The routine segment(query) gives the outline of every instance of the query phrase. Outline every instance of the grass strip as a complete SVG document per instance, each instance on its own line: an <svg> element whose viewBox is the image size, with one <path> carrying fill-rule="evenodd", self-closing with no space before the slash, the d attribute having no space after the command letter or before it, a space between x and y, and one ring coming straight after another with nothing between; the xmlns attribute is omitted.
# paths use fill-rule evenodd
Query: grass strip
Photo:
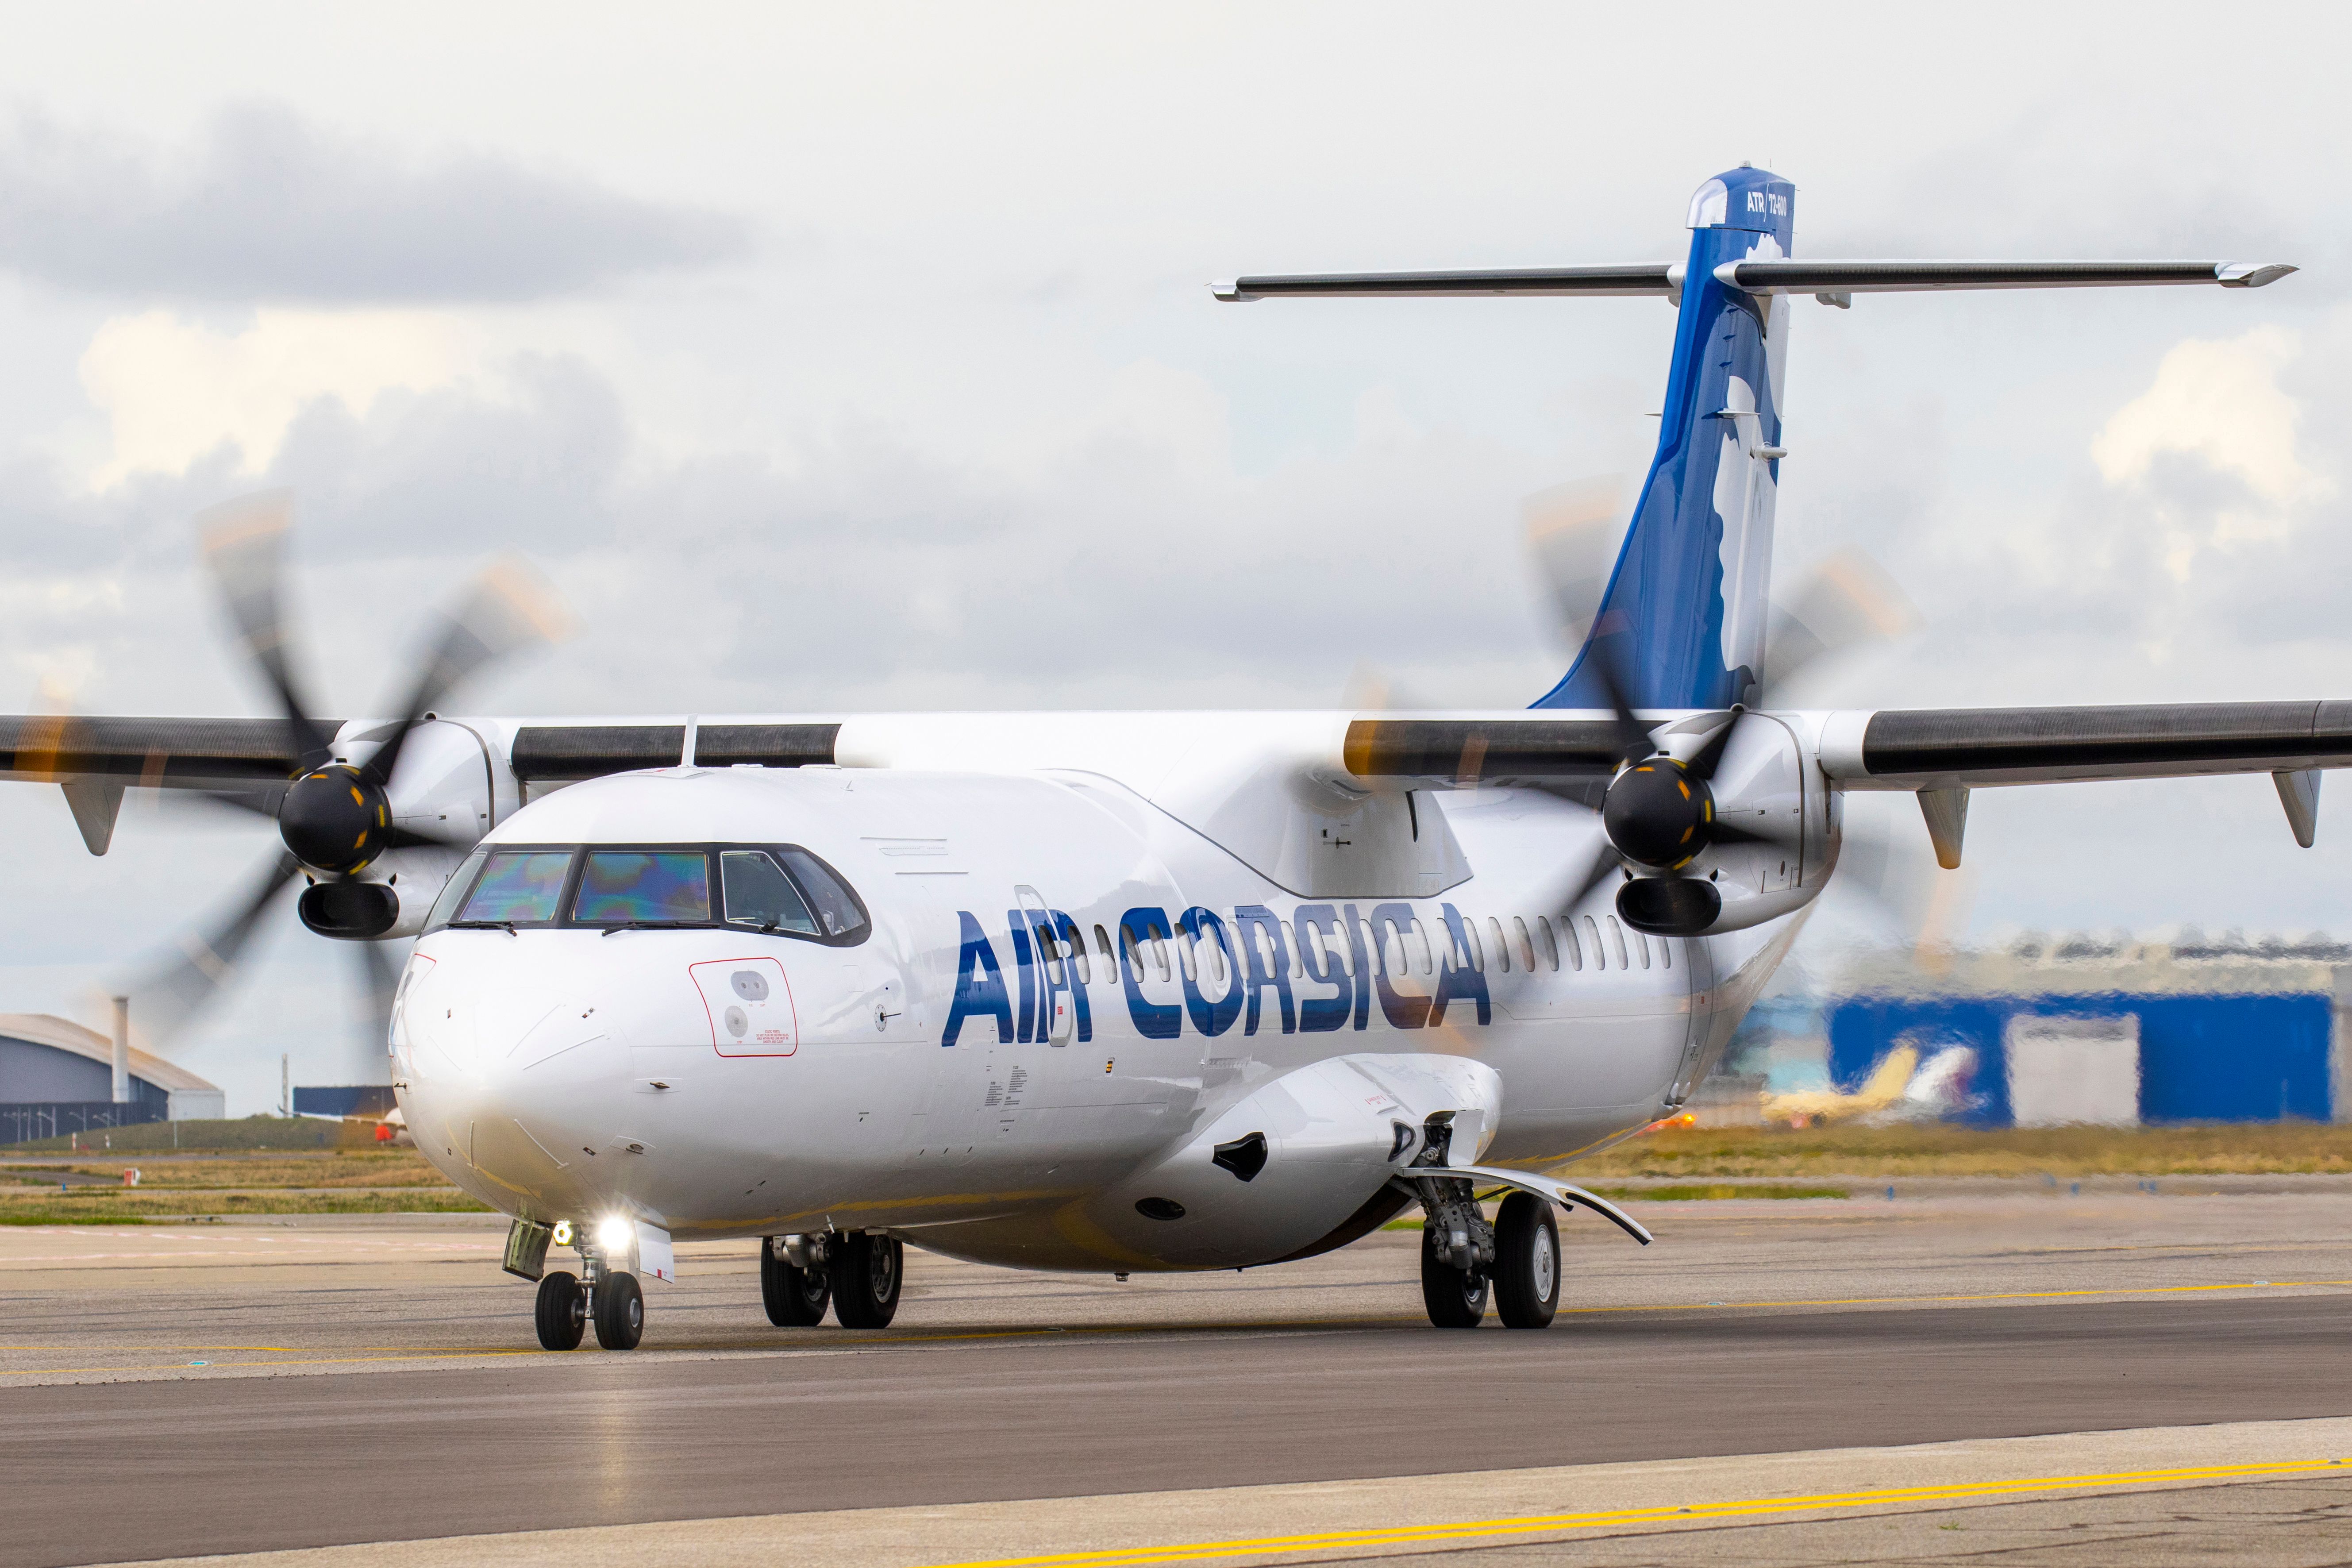
<svg viewBox="0 0 2352 1568"><path fill-rule="evenodd" d="M2131 1177L2352 1173L2352 1124L2273 1122L2117 1128L1981 1129L1944 1125L1663 1128L1559 1168L1563 1177L1587 1185L1613 1175L1696 1181L1725 1177L1820 1178L2100 1176Z"/></svg>

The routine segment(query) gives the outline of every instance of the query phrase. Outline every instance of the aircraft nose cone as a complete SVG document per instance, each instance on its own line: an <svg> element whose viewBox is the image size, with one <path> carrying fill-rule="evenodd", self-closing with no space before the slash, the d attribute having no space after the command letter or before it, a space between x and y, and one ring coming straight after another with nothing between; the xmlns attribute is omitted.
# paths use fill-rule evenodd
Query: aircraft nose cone
<svg viewBox="0 0 2352 1568"><path fill-rule="evenodd" d="M564 1215L587 1203L598 1184L589 1169L616 1135L628 1089L628 1046L604 1000L608 984L560 941L469 931L460 942L438 942L410 980L396 1019L395 1067L418 1145L460 1184L502 1207Z"/></svg>

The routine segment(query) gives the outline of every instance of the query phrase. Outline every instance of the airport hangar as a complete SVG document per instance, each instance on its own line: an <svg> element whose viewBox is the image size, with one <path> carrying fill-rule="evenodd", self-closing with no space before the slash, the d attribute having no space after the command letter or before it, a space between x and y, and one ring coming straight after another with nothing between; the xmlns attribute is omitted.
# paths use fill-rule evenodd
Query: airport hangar
<svg viewBox="0 0 2352 1568"><path fill-rule="evenodd" d="M179 1066L53 1015L0 1015L0 1145L151 1122L222 1118L226 1113L224 1090ZM117 1082L118 1047L123 1070Z"/></svg>

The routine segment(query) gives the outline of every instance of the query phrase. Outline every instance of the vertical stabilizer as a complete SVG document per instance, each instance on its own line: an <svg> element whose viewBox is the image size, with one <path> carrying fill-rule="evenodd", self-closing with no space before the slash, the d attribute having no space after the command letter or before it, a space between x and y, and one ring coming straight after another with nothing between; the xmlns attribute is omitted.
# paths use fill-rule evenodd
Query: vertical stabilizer
<svg viewBox="0 0 2352 1568"><path fill-rule="evenodd" d="M1589 637L1566 676L1536 707L1602 708L1612 705L1597 660L1610 659L1633 706L1647 709L1720 708L1752 699L1763 665L1789 305L1786 295L1751 293L1726 286L1715 274L1724 263L1782 259L1790 254L1794 185L1767 172L1744 166L1709 180L1694 195L1690 208L1691 247L1681 272L1678 323L1661 421L1661 440Z"/></svg>

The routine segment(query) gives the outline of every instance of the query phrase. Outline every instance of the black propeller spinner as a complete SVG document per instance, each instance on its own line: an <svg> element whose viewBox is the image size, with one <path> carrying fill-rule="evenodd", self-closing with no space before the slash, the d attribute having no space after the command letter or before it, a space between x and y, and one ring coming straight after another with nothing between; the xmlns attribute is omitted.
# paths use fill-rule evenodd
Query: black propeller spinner
<svg viewBox="0 0 2352 1568"><path fill-rule="evenodd" d="M1725 822L1717 812L1710 781L1737 728L1749 715L1738 704L1724 712L1713 728L1698 728L1699 744L1688 757L1665 750L1631 710L1622 672L1626 637L1622 631L1603 627L1591 643L1591 664L1612 703L1618 737L1618 769L1604 787L1600 815L1603 840L1594 858L1555 907L1571 909L1614 870L1625 879L1614 900L1619 917L1638 931L1659 935L1694 935L1709 926L1721 915L1722 897L1710 880L1687 873L1694 861L1713 845L1780 839Z"/></svg>
<svg viewBox="0 0 2352 1568"><path fill-rule="evenodd" d="M150 1031L165 1034L219 992L268 905L306 868L313 877L301 900L304 921L311 929L360 939L380 935L398 913L388 889L356 879L390 850L446 841L401 827L394 819L388 788L406 740L457 684L497 658L554 636L560 617L551 595L524 567L504 563L483 573L457 608L440 618L395 721L357 739L376 742L374 752L355 763L336 754L333 736L314 717L296 676L281 608L284 544L290 520L290 496L272 490L228 502L200 518L202 552L246 654L276 699L285 727L289 781L272 804L268 794L215 794L216 801L273 818L283 847L247 896L182 939L183 958L133 987ZM387 1014L397 973L374 942L354 942L376 1015Z"/></svg>

